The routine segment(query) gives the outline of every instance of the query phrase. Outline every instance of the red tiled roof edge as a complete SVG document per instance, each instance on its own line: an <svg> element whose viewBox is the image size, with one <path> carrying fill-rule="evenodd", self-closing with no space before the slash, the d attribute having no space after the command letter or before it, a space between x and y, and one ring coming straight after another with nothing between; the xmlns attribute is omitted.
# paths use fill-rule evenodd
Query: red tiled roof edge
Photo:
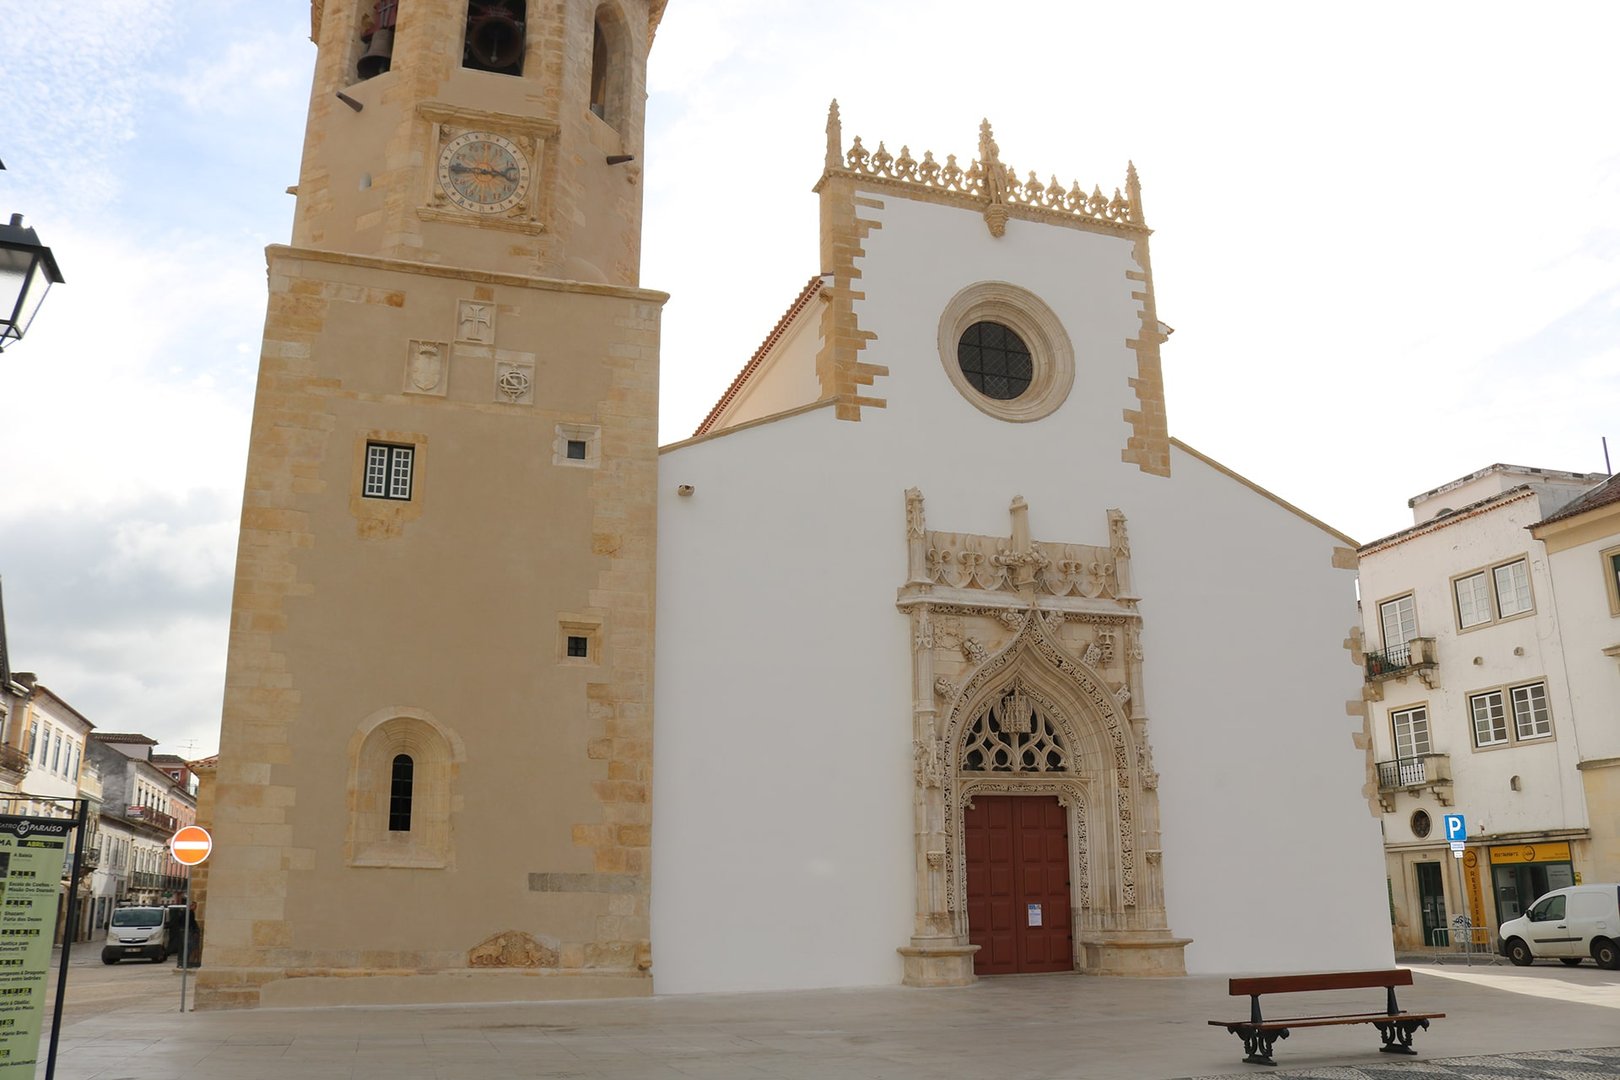
<svg viewBox="0 0 1620 1080"><path fill-rule="evenodd" d="M1557 511L1544 518L1538 525L1545 525L1576 516L1620 501L1620 475L1615 475L1600 483Z"/></svg>
<svg viewBox="0 0 1620 1080"><path fill-rule="evenodd" d="M743 387L756 371L769 351L781 338L787 329L808 304L809 300L819 291L823 283L822 277L817 275L812 277L730 385L693 434L697 436L707 434L722 412L737 396Z"/></svg>

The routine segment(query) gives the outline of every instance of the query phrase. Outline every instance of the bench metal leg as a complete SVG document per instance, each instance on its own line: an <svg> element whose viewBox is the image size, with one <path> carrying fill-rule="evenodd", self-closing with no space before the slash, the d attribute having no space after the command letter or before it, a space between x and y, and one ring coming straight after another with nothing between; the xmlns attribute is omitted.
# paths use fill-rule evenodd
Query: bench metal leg
<svg viewBox="0 0 1620 1080"><path fill-rule="evenodd" d="M1259 1030L1247 1025L1234 1025L1228 1027L1229 1032L1237 1034L1242 1040L1248 1056L1243 1059L1245 1063L1273 1066L1277 1063L1272 1058L1272 1048L1276 1040L1280 1038L1285 1039L1289 1037L1288 1029Z"/></svg>
<svg viewBox="0 0 1620 1080"><path fill-rule="evenodd" d="M1396 1054L1412 1055L1416 1053L1411 1047L1413 1036L1416 1030L1420 1028L1427 1030L1429 1026L1428 1019L1412 1020L1396 1020L1375 1023L1384 1044L1381 1048L1381 1052Z"/></svg>

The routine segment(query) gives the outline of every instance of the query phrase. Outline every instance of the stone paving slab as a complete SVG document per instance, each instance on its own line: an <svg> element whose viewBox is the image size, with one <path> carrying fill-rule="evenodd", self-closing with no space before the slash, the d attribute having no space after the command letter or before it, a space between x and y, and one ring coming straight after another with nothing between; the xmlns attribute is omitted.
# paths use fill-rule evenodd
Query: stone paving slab
<svg viewBox="0 0 1620 1080"><path fill-rule="evenodd" d="M1307 1029L1275 1047L1279 1069L1243 1065L1240 1040L1205 1021L1246 1015L1247 1000L1228 996L1225 978L1119 979L1069 974L988 979L963 989L880 988L656 997L615 1001L181 1013L169 996L64 1025L58 1080L677 1080L1146 1080L1218 1076L1384 1078L1602 1076L1589 1063L1556 1057L1574 1047L1615 1044L1620 1027L1620 975L1588 966L1515 969L1414 968L1417 984L1400 993L1403 1008L1449 1014L1415 1039L1418 1058L1396 1060L1378 1053L1379 1037L1370 1027ZM1303 1002L1277 1001L1277 1008L1328 1012L1382 1008L1382 991L1308 994ZM1541 1072L1525 1072L1523 1061L1540 1061Z"/></svg>

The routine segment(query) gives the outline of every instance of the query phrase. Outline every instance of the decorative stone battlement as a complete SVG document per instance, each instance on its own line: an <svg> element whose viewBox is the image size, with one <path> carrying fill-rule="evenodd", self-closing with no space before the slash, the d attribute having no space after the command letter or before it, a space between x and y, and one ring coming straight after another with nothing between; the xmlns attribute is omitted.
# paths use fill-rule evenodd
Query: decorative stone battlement
<svg viewBox="0 0 1620 1080"><path fill-rule="evenodd" d="M1147 232L1142 213L1140 185L1133 163L1128 167L1124 194L1117 186L1110 199L1097 184L1089 195L1074 181L1066 189L1054 173L1045 184L1033 170L1020 182L1016 168L1002 161L988 119L981 122L978 154L964 170L951 153L941 165L929 150L918 161L904 144L898 156L891 154L881 140L876 151L868 151L857 134L847 150L843 149L839 111L836 100L831 105L827 122L827 174L849 174L922 190L981 210L993 236L1000 237L1014 207L1030 212L1042 219L1093 224L1123 231Z"/></svg>

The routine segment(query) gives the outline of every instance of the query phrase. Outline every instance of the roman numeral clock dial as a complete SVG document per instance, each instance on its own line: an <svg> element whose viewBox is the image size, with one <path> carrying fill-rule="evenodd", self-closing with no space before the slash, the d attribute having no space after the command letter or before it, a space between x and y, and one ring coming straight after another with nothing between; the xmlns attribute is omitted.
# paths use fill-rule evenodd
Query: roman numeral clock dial
<svg viewBox="0 0 1620 1080"><path fill-rule="evenodd" d="M447 200L464 210L485 214L506 211L518 204L527 192L530 179L529 163L521 148L513 141L496 134L476 131L461 134L445 144L438 162L438 180Z"/></svg>

